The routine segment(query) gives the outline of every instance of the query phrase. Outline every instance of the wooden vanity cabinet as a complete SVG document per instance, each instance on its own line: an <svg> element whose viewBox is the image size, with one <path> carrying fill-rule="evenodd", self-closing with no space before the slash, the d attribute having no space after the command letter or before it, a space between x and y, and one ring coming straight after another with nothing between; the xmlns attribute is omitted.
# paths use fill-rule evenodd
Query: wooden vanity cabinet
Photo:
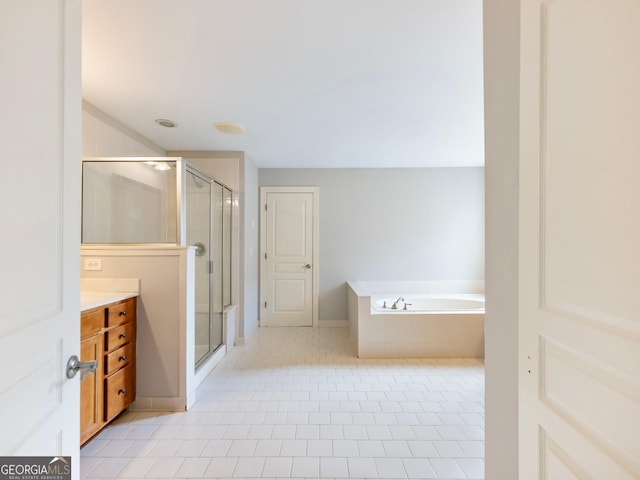
<svg viewBox="0 0 640 480"><path fill-rule="evenodd" d="M109 422L131 404L135 398L136 378L135 358L136 332L136 297L107 307L107 327L104 337L104 398L105 402L104 415L105 422Z"/></svg>
<svg viewBox="0 0 640 480"><path fill-rule="evenodd" d="M83 361L98 360L98 368L95 374L88 374L81 380L80 387L80 443L83 444L100 430L104 426L103 415L103 380L99 370L103 355L103 336L102 331L104 324L104 309L94 309L82 313L81 320L81 338L80 359Z"/></svg>
<svg viewBox="0 0 640 480"><path fill-rule="evenodd" d="M81 316L81 361L98 360L98 365L95 374L87 374L81 382L80 439L81 445L85 443L103 428L109 422L129 406L135 399L136 375L136 314L137 302L135 297L83 312Z"/></svg>

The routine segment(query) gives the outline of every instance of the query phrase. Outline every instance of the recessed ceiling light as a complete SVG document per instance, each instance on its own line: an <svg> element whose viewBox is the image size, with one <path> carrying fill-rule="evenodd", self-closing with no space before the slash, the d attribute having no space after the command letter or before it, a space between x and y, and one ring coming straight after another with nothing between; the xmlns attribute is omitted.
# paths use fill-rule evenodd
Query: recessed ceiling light
<svg viewBox="0 0 640 480"><path fill-rule="evenodd" d="M166 119L156 119L155 122L163 127L172 128L176 127L177 125L176 123L170 120Z"/></svg>
<svg viewBox="0 0 640 480"><path fill-rule="evenodd" d="M245 132L245 128L242 124L235 122L216 122L214 125L218 131L222 133L231 134L241 134Z"/></svg>

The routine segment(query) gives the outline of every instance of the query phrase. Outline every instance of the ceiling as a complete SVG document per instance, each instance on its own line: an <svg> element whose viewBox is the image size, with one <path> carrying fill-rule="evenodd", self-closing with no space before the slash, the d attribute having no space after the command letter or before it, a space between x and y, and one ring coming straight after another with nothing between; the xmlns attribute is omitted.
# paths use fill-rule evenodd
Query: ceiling
<svg viewBox="0 0 640 480"><path fill-rule="evenodd" d="M406 167L483 166L482 0L84 0L83 5L83 98L167 150L243 150L260 168L327 167ZM220 134L212 124L221 121L242 122L247 132L241 135ZM171 119L179 125L173 129L161 127L153 121L159 118Z"/></svg>

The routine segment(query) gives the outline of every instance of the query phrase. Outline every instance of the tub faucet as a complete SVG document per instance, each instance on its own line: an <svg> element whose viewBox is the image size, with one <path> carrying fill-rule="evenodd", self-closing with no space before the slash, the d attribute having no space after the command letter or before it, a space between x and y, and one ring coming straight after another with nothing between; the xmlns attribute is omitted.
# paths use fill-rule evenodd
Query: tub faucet
<svg viewBox="0 0 640 480"><path fill-rule="evenodd" d="M392 304L391 309L397 309L397 303L401 301L404 302L406 302L405 301L403 297L398 297L398 299Z"/></svg>

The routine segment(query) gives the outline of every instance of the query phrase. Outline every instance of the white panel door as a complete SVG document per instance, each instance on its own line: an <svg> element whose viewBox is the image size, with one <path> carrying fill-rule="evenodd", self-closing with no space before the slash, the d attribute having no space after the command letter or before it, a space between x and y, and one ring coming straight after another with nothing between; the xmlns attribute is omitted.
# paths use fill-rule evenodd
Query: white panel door
<svg viewBox="0 0 640 480"><path fill-rule="evenodd" d="M520 479L640 479L640 22L639 0L539 0L522 2L520 221L520 355Z"/></svg>
<svg viewBox="0 0 640 480"><path fill-rule="evenodd" d="M263 325L272 326L313 326L313 321L314 239L314 192L275 192L266 192L264 222L265 248L264 264L266 276L263 309Z"/></svg>
<svg viewBox="0 0 640 480"><path fill-rule="evenodd" d="M0 381L0 455L72 456L73 478L79 478L79 374L72 381L65 376L68 357L79 354L79 302L81 107L80 66L80 0L2 0L0 8L0 90L2 110L0 117L1 172L0 177L0 207L2 214L0 261Z"/></svg>

